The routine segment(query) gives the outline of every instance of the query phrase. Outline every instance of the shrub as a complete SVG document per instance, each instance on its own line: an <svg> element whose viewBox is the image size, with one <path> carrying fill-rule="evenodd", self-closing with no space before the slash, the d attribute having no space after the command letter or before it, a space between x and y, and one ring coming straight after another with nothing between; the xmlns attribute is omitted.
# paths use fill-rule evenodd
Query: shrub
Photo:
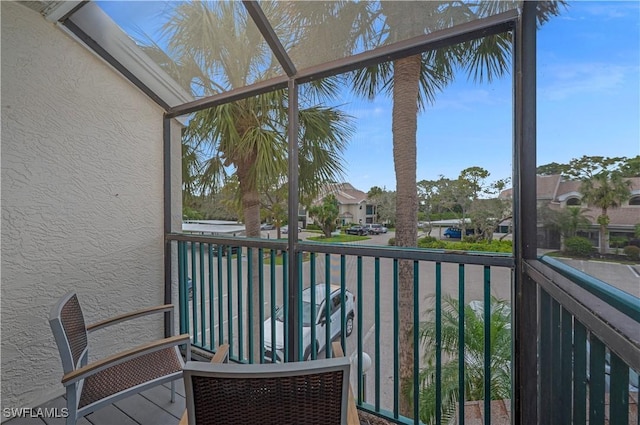
<svg viewBox="0 0 640 425"><path fill-rule="evenodd" d="M388 240L388 245L393 246L395 246L395 238L393 237Z"/></svg>
<svg viewBox="0 0 640 425"><path fill-rule="evenodd" d="M426 244L427 243L433 243L437 241L438 240L434 237L430 236L426 236L418 240L418 244L420 245L422 243Z"/></svg>
<svg viewBox="0 0 640 425"><path fill-rule="evenodd" d="M321 231L322 229L317 224L311 223L309 224L307 224L306 229L309 230L316 230Z"/></svg>
<svg viewBox="0 0 640 425"><path fill-rule="evenodd" d="M636 246L631 245L624 247L624 254L634 261L640 261L640 248Z"/></svg>
<svg viewBox="0 0 640 425"><path fill-rule="evenodd" d="M577 236L569 238L565 241L566 251L569 254L582 257L587 257L591 255L594 249L593 245L589 239L582 237Z"/></svg>

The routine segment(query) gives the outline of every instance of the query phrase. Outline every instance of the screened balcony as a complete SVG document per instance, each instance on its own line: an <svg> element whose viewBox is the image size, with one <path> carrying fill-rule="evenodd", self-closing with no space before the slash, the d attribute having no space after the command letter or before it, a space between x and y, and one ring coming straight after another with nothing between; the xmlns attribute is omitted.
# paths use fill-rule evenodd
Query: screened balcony
<svg viewBox="0 0 640 425"><path fill-rule="evenodd" d="M81 250L65 244L63 234L51 246L84 259L70 282L64 282L65 263L49 257L45 271L60 276L56 287L79 285L90 299L95 294L93 313L118 311L120 305L106 294L135 291L129 302L147 304L150 299L179 305L178 331L192 334L193 357L207 359L220 343L231 343L231 360L242 363L274 361L273 348L280 350L280 360L291 361L331 356L329 344L306 344L302 290L331 284L340 288L340 312L334 323L326 320L323 329L308 325L310 341L319 340L318 332L340 341L352 360L351 382L363 420L419 424L427 405L435 408L434 423L447 423L447 414L459 423L638 423L637 375L640 365L639 309L637 294L630 294L568 268L556 259L538 256L536 237L536 3L509 3L506 8L487 9L481 19L455 15L434 24L410 6L390 18L410 23L393 38L383 31L367 43L356 41L347 46L338 41L351 35L352 27L330 19L322 21L311 5L288 11L286 3L246 2L237 5L248 28L243 35L222 28L221 34L246 37L244 48L257 44L270 60L254 64L258 71L224 83L216 66L207 76L189 74L188 67L173 70L165 66L169 59L150 29L153 15L170 12L172 3L154 3L150 10L141 1L124 10L125 3L95 2L34 2L26 4L94 55L91 67L121 74L137 97L141 92L162 113L141 111L125 102L127 108L103 110L98 122L110 113L144 118L148 128L131 136L129 126L121 131L130 144L108 145L88 133L75 148L101 144L102 153L132 149L134 155L123 154L115 160L92 163L104 182L92 181L90 189L109 192L109 201L84 195L80 201L71 193L55 211L74 215L74 205L87 215L148 192L154 195L135 204L137 211L122 215L115 225L102 216L98 227L115 232L89 237L84 249L101 246L100 268L96 274ZM275 131L285 143L282 158L286 166L286 222L298 223L305 158L298 140L305 95L319 81L487 37L506 34L506 47L511 53L507 133L513 133L504 149L511 160L513 229L513 251L505 254L385 246L366 243L328 244L303 240L295 225L282 240L249 237L197 236L181 232L183 174L181 158L182 129L197 113L253 101L262 95L278 92L284 108ZM184 408L184 398L171 405L162 387L87 416L82 422L95 424L122 423L177 423ZM493 296L505 301L509 312L510 360L494 369L494 341L485 337L474 351L466 339L467 304L474 301L483 336L491 333L489 317L496 305ZM456 400L446 409L445 373L452 373L458 393L470 383L472 366L480 372L482 394L492 394L493 376L506 373L511 381L508 395ZM442 350L447 296L458 300L457 354ZM2 393L17 394L8 403L27 403L36 388L20 389L22 368L9 368ZM112 103L115 97L97 80L92 82L102 99L66 99L51 110L72 106L85 121L82 102ZM11 333L11 343L3 346L3 369L26 354L28 343ZM148 158L134 146L150 126L163 146ZM279 20L286 11L309 26L289 33ZM36 300L25 303L39 312L55 299L41 287ZM58 170L72 183L91 175L93 170ZM419 323L433 323L433 344L425 349ZM117 178L101 174L100 166L118 173L113 161L133 161ZM309 322L318 324L323 314L320 303L310 301ZM7 294L15 296L29 276L11 270L16 281ZM347 290L355 295L352 332L348 332ZM274 317L281 312L282 347L272 347L265 340L278 341ZM17 166L7 177L19 188L25 180ZM15 418L8 423L51 423L45 418ZM3 205L3 226L16 221L14 213ZM42 379L51 387L57 382L56 369ZM72 132L85 127L71 118L65 124ZM400 341L407 334L413 351L401 350ZM130 228L135 230L133 239L118 243ZM57 152L75 155L60 140ZM14 262L28 270L34 265L27 259ZM245 52L229 50L223 45L219 49L241 58ZM64 91L75 82L59 76ZM133 270L133 278L119 270L124 263ZM60 398L44 406L63 406ZM37 340L51 337L39 329ZM121 124L108 121L106 127L120 128ZM431 381L432 395L423 389ZM221 45L234 37L220 37ZM57 123L44 120L55 131ZM30 12L24 5L12 5Z"/></svg>

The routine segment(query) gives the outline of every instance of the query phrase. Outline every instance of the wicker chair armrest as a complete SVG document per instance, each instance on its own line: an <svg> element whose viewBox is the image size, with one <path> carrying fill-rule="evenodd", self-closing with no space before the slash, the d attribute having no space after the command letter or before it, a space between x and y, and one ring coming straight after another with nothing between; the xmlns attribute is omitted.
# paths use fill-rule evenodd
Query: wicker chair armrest
<svg viewBox="0 0 640 425"><path fill-rule="evenodd" d="M360 425L359 417L352 390L350 385L349 388L349 395L347 407L348 408L347 415L347 425ZM332 342L333 357L344 357L344 353L341 345L339 341Z"/></svg>
<svg viewBox="0 0 640 425"><path fill-rule="evenodd" d="M87 332L92 332L118 323L152 314L168 312L173 313L174 309L173 304L169 304L165 305L155 306L123 314L107 319L91 324L86 326Z"/></svg>
<svg viewBox="0 0 640 425"><path fill-rule="evenodd" d="M213 363L228 363L229 357L229 344L223 344L218 347L215 353L210 362Z"/></svg>
<svg viewBox="0 0 640 425"><path fill-rule="evenodd" d="M67 386L73 384L78 381L86 378L103 370L132 359L149 353L184 344L190 345L190 335L186 334L175 336L159 340L130 349L99 360L68 373L63 376L62 381L63 385Z"/></svg>
<svg viewBox="0 0 640 425"><path fill-rule="evenodd" d="M216 351L210 362L213 363L228 363L229 357L229 344L223 344L218 347ZM180 420L179 425L188 425L188 416L186 408Z"/></svg>

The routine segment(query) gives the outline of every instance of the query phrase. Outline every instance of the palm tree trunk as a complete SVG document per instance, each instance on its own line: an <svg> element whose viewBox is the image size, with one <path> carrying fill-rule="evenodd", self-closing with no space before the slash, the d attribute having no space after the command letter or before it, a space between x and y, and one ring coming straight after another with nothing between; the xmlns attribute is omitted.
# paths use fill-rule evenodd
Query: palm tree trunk
<svg viewBox="0 0 640 425"><path fill-rule="evenodd" d="M259 194L254 184L248 180L249 173L252 166L252 155L244 161L239 161L237 173L241 192L241 198L245 227L246 237L257 238L261 237L260 226L260 201ZM252 335L253 347L253 355L247 352L255 364L260 362L260 330L262 326L263 319L259 314L260 299L259 294L259 276L259 260L257 254L257 250L253 250L252 261L252 275L247 277L252 281L252 293L249 293L247 284L247 297L251 297L253 309L253 316L248 318L248 325L251 326L251 332L246 332L245 335Z"/></svg>
<svg viewBox="0 0 640 425"><path fill-rule="evenodd" d="M396 246L417 246L417 229L416 224L417 214L416 152L417 111L421 62L420 55L394 61L393 116L392 114L393 152L397 186L396 209ZM409 261L399 261L399 315L400 327L399 331L400 383L402 390L399 409L402 415L412 417L412 403L409 386L413 380L414 347L412 334L413 330L413 263Z"/></svg>
<svg viewBox="0 0 640 425"><path fill-rule="evenodd" d="M600 231L599 238L600 250L600 254L602 255L606 254L607 246L607 229L608 217L607 213L608 213L607 208L602 208L602 213L598 220L600 223Z"/></svg>

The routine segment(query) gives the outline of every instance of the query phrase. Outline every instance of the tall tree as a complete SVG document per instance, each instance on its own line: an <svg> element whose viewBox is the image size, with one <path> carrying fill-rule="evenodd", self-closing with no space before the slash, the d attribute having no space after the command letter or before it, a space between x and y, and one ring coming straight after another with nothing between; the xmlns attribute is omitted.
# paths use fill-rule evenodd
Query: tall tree
<svg viewBox="0 0 640 425"><path fill-rule="evenodd" d="M184 136L185 143L199 154L200 192L216 192L229 174L236 177L239 187L237 202L241 207L247 237L260 237L260 193L287 179L287 117L289 97L286 89L271 92L196 112L190 120ZM198 97L238 88L278 75L279 65L241 2L177 2L162 29L167 42L168 54L163 57L165 69ZM319 80L304 87L300 94L299 130L297 140L299 151L299 184L302 198L309 197L316 193L325 182L338 179L342 174L342 153L353 132L350 118L336 108L322 106L319 101L337 95L337 87L328 80ZM261 2L261 6L279 31L295 33L302 37L304 28L290 17L290 13L275 2ZM259 332L254 333L254 361L259 360ZM157 56L163 55L158 45L148 45L146 50ZM250 324L256 330L262 326L262 319L255 314ZM252 279L258 281L257 256L253 256L256 262ZM257 288L252 295L255 306L259 304Z"/></svg>
<svg viewBox="0 0 640 425"><path fill-rule="evenodd" d="M600 227L599 235L600 253L605 254L607 249L608 241L608 227L610 220L607 210L619 207L622 203L630 197L631 182L623 177L619 172L611 172L603 170L589 178L583 180L580 191L583 195L583 199L590 205L596 206L601 209L601 213L596 220Z"/></svg>
<svg viewBox="0 0 640 425"><path fill-rule="evenodd" d="M321 228L326 238L330 238L332 232L336 229L338 216L339 216L339 210L337 198L332 193L323 199L321 204L313 206L308 209L309 214Z"/></svg>
<svg viewBox="0 0 640 425"><path fill-rule="evenodd" d="M466 71L475 81L490 80L505 74L510 66L511 35L492 35L454 46L400 59L374 67L369 67L356 72L354 78L355 91L370 98L383 91L392 95L393 103L392 119L393 153L397 187L396 228L396 246L417 246L416 133L418 111L434 101L435 95L453 80L455 69L460 68ZM414 37L418 27L422 33L428 33L518 7L518 2L513 1L468 3L453 1L403 2L400 8L397 2L381 1L379 13L383 20L383 27L377 40L384 39L387 44ZM415 347L411 336L414 326L412 317L413 305L413 271L411 261L400 261L399 272L400 365L400 377L404 395L400 401L400 411L403 415L412 416L412 404L407 387L411 380ZM537 2L538 22L543 23L558 12L561 2Z"/></svg>

